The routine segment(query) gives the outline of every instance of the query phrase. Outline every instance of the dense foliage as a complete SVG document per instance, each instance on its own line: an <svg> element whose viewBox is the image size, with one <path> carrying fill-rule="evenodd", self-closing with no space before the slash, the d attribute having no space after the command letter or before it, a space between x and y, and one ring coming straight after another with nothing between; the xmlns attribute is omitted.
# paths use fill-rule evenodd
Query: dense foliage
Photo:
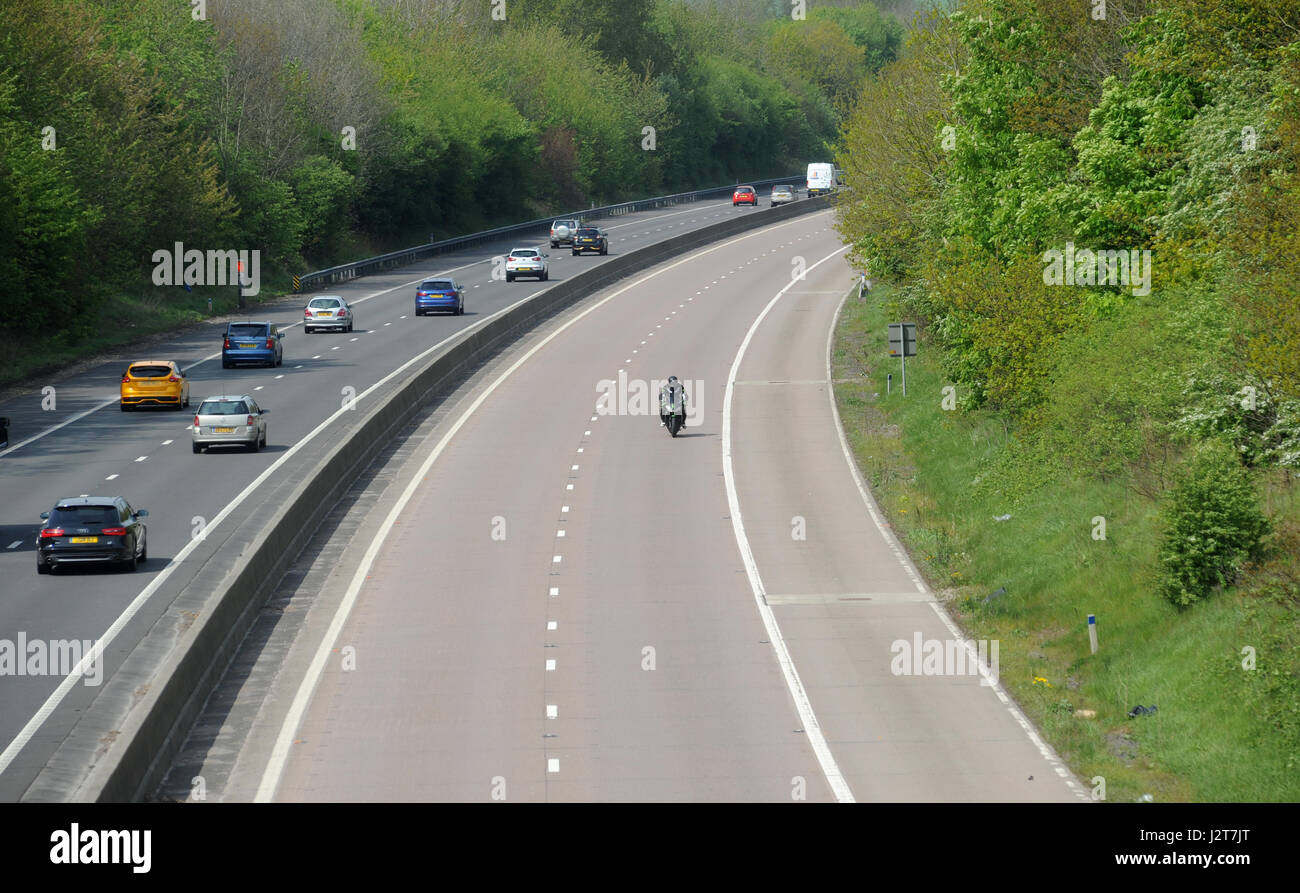
<svg viewBox="0 0 1300 893"><path fill-rule="evenodd" d="M1171 537L1160 557L1164 594L1183 605L1233 576L1242 555L1255 553L1254 486L1274 479L1289 487L1300 461L1300 69L1300 0L1116 0L1090 5L1071 0L963 0L913 19L897 57L868 79L843 124L838 160L855 192L838 210L855 262L901 287L896 313L919 322L965 406L997 414L1015 436L1010 468L983 478L1023 494L1035 484L1030 468L1065 467L1073 474L1128 482L1135 494L1165 503ZM1209 441L1231 445L1212 472L1197 446ZM1242 543L1223 532L1222 511L1241 521ZM1216 475L1230 505L1213 507ZM1187 551L1218 536L1205 555Z"/></svg>
<svg viewBox="0 0 1300 893"><path fill-rule="evenodd" d="M209 0L197 20L187 0L0 0L0 197L7 211L0 226L0 259L10 280L0 302L8 331L0 347L76 344L101 322L95 315L114 294L150 289L151 253L173 247L260 250L263 275L279 276L428 238L633 197L801 170L811 159L828 158L842 113L866 75L895 56L903 27L868 3L834 0L796 20L789 4L701 0Z"/></svg>

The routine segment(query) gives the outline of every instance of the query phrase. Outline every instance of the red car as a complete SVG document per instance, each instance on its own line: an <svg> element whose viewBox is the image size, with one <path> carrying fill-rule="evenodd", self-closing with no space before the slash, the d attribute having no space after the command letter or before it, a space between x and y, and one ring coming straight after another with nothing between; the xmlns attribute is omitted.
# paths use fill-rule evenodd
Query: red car
<svg viewBox="0 0 1300 893"><path fill-rule="evenodd" d="M743 203L750 204L757 207L759 202L756 190L751 186L738 186L733 193L733 207Z"/></svg>

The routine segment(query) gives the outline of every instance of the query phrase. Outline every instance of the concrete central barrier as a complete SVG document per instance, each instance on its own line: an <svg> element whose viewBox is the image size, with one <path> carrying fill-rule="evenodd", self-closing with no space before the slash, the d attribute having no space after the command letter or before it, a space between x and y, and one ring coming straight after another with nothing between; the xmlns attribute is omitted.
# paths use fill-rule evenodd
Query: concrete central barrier
<svg viewBox="0 0 1300 893"><path fill-rule="evenodd" d="M154 596L163 604L148 621L149 628L119 663L24 795L23 801L118 802L144 799L157 788L195 720L255 618L326 515L388 443L431 403L447 394L453 385L541 322L613 282L708 243L830 207L829 198L821 197L756 212L751 212L617 256L495 316L423 362L358 408L354 418L341 418L295 457L293 472L272 486L258 507L190 555L170 597L162 590Z"/></svg>

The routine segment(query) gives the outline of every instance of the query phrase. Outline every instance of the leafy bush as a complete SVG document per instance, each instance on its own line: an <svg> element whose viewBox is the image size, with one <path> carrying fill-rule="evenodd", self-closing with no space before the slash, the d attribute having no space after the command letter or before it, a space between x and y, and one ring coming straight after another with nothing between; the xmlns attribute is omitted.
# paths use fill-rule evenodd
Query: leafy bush
<svg viewBox="0 0 1300 893"><path fill-rule="evenodd" d="M1209 595L1213 589L1231 584L1245 560L1258 555L1270 526L1258 508L1256 492L1246 469L1242 467L1230 442L1220 439L1206 442L1192 456L1162 511L1163 540L1159 551L1159 591L1169 602L1184 608Z"/></svg>

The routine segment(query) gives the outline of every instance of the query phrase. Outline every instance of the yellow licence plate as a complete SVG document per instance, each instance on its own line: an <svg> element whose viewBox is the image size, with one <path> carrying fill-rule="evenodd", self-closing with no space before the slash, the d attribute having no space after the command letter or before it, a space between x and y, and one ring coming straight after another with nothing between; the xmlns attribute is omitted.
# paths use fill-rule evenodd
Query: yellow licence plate
<svg viewBox="0 0 1300 893"><path fill-rule="evenodd" d="M221 434L228 434L234 432L234 427L217 427L213 429L214 433Z"/></svg>
<svg viewBox="0 0 1300 893"><path fill-rule="evenodd" d="M98 537L70 537L70 542L75 544L88 543L98 543Z"/></svg>
<svg viewBox="0 0 1300 893"><path fill-rule="evenodd" d="M320 317L333 317L333 311L318 311L317 315Z"/></svg>

